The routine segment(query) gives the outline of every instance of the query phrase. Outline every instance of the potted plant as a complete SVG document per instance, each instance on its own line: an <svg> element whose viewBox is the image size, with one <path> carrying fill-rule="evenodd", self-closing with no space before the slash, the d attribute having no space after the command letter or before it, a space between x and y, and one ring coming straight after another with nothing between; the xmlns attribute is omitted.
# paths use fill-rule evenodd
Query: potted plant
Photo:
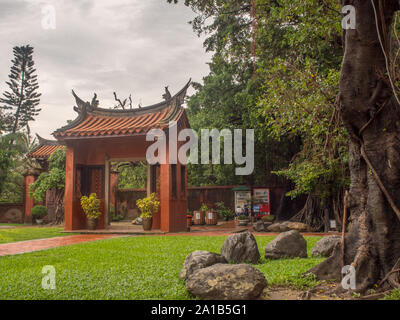
<svg viewBox="0 0 400 320"><path fill-rule="evenodd" d="M238 216L239 227L240 226L247 226L248 222L248 217L247 219L246 215L242 215Z"/></svg>
<svg viewBox="0 0 400 320"><path fill-rule="evenodd" d="M203 203L200 208L200 211L205 213L209 210L208 206L204 203Z"/></svg>
<svg viewBox="0 0 400 320"><path fill-rule="evenodd" d="M234 218L234 211L229 208L225 206L224 202L220 201L222 202L217 202L216 205L218 209L217 210L218 215L226 221L228 221L233 218Z"/></svg>
<svg viewBox="0 0 400 320"><path fill-rule="evenodd" d="M100 209L100 199L98 199L96 193L92 193L89 197L86 196L82 196L80 202L81 200L81 205L84 212L87 218L87 225L89 230L95 230L97 226L98 219L101 214Z"/></svg>
<svg viewBox="0 0 400 320"><path fill-rule="evenodd" d="M160 203L156 197L156 193L152 193L151 195L147 197L142 199L137 199L136 204L139 209L141 213L141 216L140 216L143 220L142 225L144 230L146 231L151 230L152 226L152 218L154 214L158 212L160 204Z"/></svg>
<svg viewBox="0 0 400 320"><path fill-rule="evenodd" d="M37 205L32 208L32 215L35 219L36 223L40 226L43 222L42 218L44 218L48 213L48 208L45 206L41 205Z"/></svg>

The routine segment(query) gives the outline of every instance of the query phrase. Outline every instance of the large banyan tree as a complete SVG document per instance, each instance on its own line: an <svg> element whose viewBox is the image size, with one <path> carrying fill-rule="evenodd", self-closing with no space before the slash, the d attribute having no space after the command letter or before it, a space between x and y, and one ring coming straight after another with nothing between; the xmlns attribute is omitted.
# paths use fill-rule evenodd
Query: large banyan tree
<svg viewBox="0 0 400 320"><path fill-rule="evenodd" d="M356 291L363 292L377 283L384 289L389 286L394 287L399 285L399 274L396 270L400 267L400 147L400 103L396 84L399 80L399 76L396 72L400 46L397 11L400 9L398 0L347 0L342 2L343 6L351 5L355 8L356 18L356 28L344 30L343 36L344 44L344 54L340 82L340 109L344 124L350 135L350 166L351 184L346 203L350 217L348 222L349 230L345 237L344 246L337 246L332 256L311 270L320 279L340 279L343 265L352 265L356 272Z"/></svg>

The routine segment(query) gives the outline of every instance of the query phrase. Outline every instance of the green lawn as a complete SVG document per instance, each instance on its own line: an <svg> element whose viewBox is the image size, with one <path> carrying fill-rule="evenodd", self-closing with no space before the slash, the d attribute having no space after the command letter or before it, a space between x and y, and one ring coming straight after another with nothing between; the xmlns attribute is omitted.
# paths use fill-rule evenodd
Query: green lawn
<svg viewBox="0 0 400 320"><path fill-rule="evenodd" d="M384 297L384 300L400 300L400 288L398 288L394 290L390 293L388 294Z"/></svg>
<svg viewBox="0 0 400 320"><path fill-rule="evenodd" d="M10 223L0 223L0 226L24 226L24 224Z"/></svg>
<svg viewBox="0 0 400 320"><path fill-rule="evenodd" d="M33 227L31 228L27 227L24 228L0 229L0 244L21 241L46 238L61 236L65 236L69 234L61 233L64 228L56 227Z"/></svg>
<svg viewBox="0 0 400 320"><path fill-rule="evenodd" d="M34 252L21 255L0 257L0 299L190 299L183 282L178 275L186 255L195 250L206 250L219 252L225 238L221 236L150 236L146 237L129 237L109 239ZM270 285L288 285L298 287L304 285L311 285L316 282L307 279L299 280L301 274L322 260L318 258L296 259L288 259L276 261L267 261L263 258L257 268L264 272ZM56 272L56 290L44 290L41 286L42 277L41 270L44 265L54 265ZM273 237L261 237L257 237L261 256L265 246ZM307 237L309 251L320 237Z"/></svg>

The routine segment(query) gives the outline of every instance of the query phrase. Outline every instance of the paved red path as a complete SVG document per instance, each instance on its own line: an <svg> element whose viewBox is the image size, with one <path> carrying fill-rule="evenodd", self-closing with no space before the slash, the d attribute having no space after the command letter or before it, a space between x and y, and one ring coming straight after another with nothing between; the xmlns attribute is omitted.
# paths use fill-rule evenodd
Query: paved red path
<svg viewBox="0 0 400 320"><path fill-rule="evenodd" d="M4 244L0 244L0 256L19 254L62 246L88 242L93 241L124 236L227 236L244 229L252 230L252 226L244 227L236 227L233 222L215 226L192 226L191 232L164 233L157 230L146 232L141 231L134 235L129 233L138 229L142 230L141 226L132 227L132 226L119 228L91 231L99 233L92 233L42 239L30 240ZM336 233L323 234L325 233L300 233L304 236L323 236L335 234ZM275 236L280 233L254 232L254 235L261 236Z"/></svg>
<svg viewBox="0 0 400 320"><path fill-rule="evenodd" d="M51 238L22 241L11 243L0 244L0 256L9 255L19 254L62 246L93 241L111 238L122 236L120 235L89 234L85 235L73 235L61 237L55 237Z"/></svg>

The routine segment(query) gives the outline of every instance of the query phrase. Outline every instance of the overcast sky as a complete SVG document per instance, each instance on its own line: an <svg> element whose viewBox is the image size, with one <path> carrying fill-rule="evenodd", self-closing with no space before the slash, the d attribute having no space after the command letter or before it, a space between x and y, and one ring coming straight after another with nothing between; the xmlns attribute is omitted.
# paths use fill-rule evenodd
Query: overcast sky
<svg viewBox="0 0 400 320"><path fill-rule="evenodd" d="M210 55L205 53L202 38L198 38L188 23L194 16L193 12L182 4L172 5L163 0L0 0L0 47L2 54L0 61L0 91L4 92L11 64L13 46L29 44L34 47L34 60L36 65L40 89L42 111L35 121L31 123L32 131L46 138L52 138L51 133L65 124L67 120L77 118L73 108L75 102L71 93L72 88L84 101L90 101L96 91L101 107L106 108L114 106L113 90L122 98L127 98L131 92L135 108L139 102L144 106L159 102L164 91L164 86L168 85L172 94L181 89L190 77L199 83L209 70L206 62L210 61ZM50 21L42 10L50 5L55 8L56 18L56 29L43 29L42 21ZM190 89L189 94L194 92Z"/></svg>

